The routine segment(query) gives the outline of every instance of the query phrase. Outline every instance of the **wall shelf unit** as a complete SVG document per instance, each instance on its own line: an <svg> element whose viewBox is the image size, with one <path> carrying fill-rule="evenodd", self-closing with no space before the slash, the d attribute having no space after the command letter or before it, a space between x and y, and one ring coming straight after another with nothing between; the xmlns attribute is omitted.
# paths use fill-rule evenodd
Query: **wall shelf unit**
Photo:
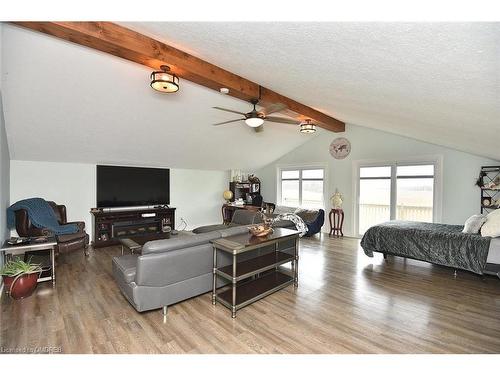
<svg viewBox="0 0 500 375"><path fill-rule="evenodd" d="M482 182L483 186L480 188L481 192L480 201L481 213L488 213L500 208L500 166L482 166L481 169L481 174Z"/></svg>

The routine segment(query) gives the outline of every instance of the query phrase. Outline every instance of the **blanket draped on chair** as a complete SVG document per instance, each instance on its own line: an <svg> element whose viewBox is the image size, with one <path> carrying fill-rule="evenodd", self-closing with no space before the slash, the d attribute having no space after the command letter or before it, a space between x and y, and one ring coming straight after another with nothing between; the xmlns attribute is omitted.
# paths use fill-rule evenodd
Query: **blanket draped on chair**
<svg viewBox="0 0 500 375"><path fill-rule="evenodd" d="M276 222L282 220L287 220L293 222L296 227L297 231L301 232L300 233L299 236L302 237L306 234L308 230L307 226L301 217L295 214L291 213L284 213L282 214L278 214L274 219L273 217L273 222Z"/></svg>
<svg viewBox="0 0 500 375"><path fill-rule="evenodd" d="M47 201L41 198L29 198L16 202L7 209L7 224L9 228L15 228L15 211L22 209L25 209L32 224L38 228L47 228L55 234L60 235L78 233L78 226L75 224L67 224L63 225L59 224L58 220L52 208Z"/></svg>

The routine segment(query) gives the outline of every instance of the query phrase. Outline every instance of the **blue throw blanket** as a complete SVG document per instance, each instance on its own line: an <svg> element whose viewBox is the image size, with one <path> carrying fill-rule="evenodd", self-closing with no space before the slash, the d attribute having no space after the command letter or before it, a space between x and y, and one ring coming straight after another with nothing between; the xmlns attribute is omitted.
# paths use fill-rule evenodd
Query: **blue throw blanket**
<svg viewBox="0 0 500 375"><path fill-rule="evenodd" d="M55 234L60 235L78 233L78 226L75 224L69 224L63 225L59 224L58 220L52 208L47 201L41 198L29 198L16 202L7 209L7 223L9 228L15 228L15 211L22 209L25 209L32 224L38 228L47 228Z"/></svg>

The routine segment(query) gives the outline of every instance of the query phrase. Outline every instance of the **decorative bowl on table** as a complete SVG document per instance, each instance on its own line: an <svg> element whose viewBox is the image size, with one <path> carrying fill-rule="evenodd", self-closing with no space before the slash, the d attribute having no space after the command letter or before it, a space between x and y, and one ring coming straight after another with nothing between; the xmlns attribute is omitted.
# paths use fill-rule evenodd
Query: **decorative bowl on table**
<svg viewBox="0 0 500 375"><path fill-rule="evenodd" d="M249 227L248 228L251 234L258 237L262 237L270 234L273 233L273 228L263 225L259 225L255 226Z"/></svg>

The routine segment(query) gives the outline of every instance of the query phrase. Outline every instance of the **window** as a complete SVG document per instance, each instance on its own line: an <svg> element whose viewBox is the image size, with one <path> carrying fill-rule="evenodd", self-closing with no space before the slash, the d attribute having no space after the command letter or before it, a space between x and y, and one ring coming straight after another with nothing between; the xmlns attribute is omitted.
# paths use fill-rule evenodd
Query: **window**
<svg viewBox="0 0 500 375"><path fill-rule="evenodd" d="M390 220L404 220L428 222L433 222L435 217L435 177L436 163L411 164L388 163L384 165L359 166L358 197L358 209L357 216L358 232L361 236L369 227Z"/></svg>
<svg viewBox="0 0 500 375"><path fill-rule="evenodd" d="M311 208L324 208L324 168L310 168L299 168L283 169L278 172L280 177L278 183L279 201L281 205L285 206Z"/></svg>

